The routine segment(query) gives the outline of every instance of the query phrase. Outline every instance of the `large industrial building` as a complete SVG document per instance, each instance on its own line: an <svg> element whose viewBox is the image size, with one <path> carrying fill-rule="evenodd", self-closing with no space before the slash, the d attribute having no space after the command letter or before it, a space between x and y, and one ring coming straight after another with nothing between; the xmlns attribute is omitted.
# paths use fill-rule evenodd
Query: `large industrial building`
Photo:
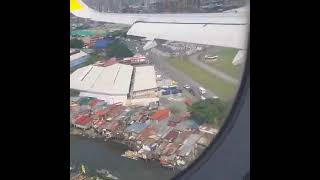
<svg viewBox="0 0 320 180"><path fill-rule="evenodd" d="M157 86L156 82L155 71L154 66L140 66L136 67L135 66L135 71L133 80L133 84L132 97L135 98L143 98L154 97L156 96Z"/></svg>
<svg viewBox="0 0 320 180"><path fill-rule="evenodd" d="M77 69L76 71L71 74L70 79L70 89L76 90L80 91L80 96L93 97L103 100L111 104L120 102L121 103L125 103L129 95L131 79L133 71L133 67L130 65L126 65L117 63L107 67L95 66L91 65Z"/></svg>

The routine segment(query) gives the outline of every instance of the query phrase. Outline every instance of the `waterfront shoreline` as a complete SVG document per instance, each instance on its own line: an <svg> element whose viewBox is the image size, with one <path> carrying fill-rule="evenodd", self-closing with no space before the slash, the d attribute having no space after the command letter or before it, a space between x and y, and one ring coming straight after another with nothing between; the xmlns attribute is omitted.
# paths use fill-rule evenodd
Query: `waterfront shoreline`
<svg viewBox="0 0 320 180"><path fill-rule="evenodd" d="M89 176L98 176L95 170L104 169L109 171L121 180L144 179L152 179L157 180L170 179L179 172L177 170L173 171L167 168L162 167L157 161L151 161L131 160L120 156L127 151L128 147L125 145L111 141L107 141L107 142L100 138L93 139L86 136L78 135L70 135L70 166L75 168L71 172L78 173L81 169L81 164L85 165L88 170ZM153 178L155 174L158 178Z"/></svg>
<svg viewBox="0 0 320 180"><path fill-rule="evenodd" d="M127 151L133 151L133 153L127 152L126 158L133 159L137 158L142 159L146 162L150 160L157 160L161 166L170 169L184 170L192 161L198 157L200 149L204 146L206 147L210 141L214 136L214 129L208 126L199 126L194 120L190 119L190 113L184 109L178 114L171 113L171 109L164 106L153 108L141 106L135 106L127 107L119 103L113 104L106 104L106 103L94 98L81 97L81 98L71 100L70 134L84 136L90 139L94 139L99 138L105 141L111 141L116 143L125 145Z"/></svg>
<svg viewBox="0 0 320 180"><path fill-rule="evenodd" d="M96 132L90 132L91 128L90 130L83 130L73 127L71 127L70 130L70 135L73 136L83 137L88 139L102 140L106 142L110 142L120 144L125 146L126 147L126 151L134 151L134 148L130 148L130 146L123 141L120 141L116 139L110 138L105 138L105 136L103 136ZM136 159L143 161L141 162L157 161L157 162L162 168L174 171L178 170L179 172L183 168L163 166L162 164L161 164L159 159L144 159L140 157ZM132 159L125 157L125 159L129 160L133 160Z"/></svg>

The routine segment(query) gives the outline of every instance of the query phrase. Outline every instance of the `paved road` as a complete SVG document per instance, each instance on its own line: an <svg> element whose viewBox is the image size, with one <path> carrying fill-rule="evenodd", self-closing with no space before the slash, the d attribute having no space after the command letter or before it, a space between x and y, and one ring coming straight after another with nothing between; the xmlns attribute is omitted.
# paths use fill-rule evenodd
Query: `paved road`
<svg viewBox="0 0 320 180"><path fill-rule="evenodd" d="M158 71L163 77L167 77L177 82L179 86L183 86L183 85L187 84L193 87L194 92L195 91L197 99L198 98L200 98L200 94L197 87L202 86L202 85L192 79L187 75L171 66L167 61L169 60L167 59L169 58L154 54L150 52L148 56L148 58L153 65L154 63L156 71ZM212 97L216 95L214 92L207 90L205 97Z"/></svg>
<svg viewBox="0 0 320 180"><path fill-rule="evenodd" d="M196 53L196 54L189 56L189 58L190 62L197 66L198 66L205 70L211 74L216 76L226 81L227 82L231 83L236 85L239 84L239 80L236 79L221 71L216 68L209 66L201 61L198 60L198 57L199 53Z"/></svg>
<svg viewBox="0 0 320 180"><path fill-rule="evenodd" d="M148 51L148 55L147 58L151 61L149 62L155 65L156 72L157 70L163 77L167 77L174 80L181 86L187 84L193 87L194 92L195 90L196 98L200 100L200 94L197 87L202 86L202 85L195 81L187 75L171 66L167 61L168 59L169 58L164 55L166 54L157 53L156 47L154 51ZM129 49L135 50L135 47L138 47L138 51L134 51L134 53L140 53L145 54L142 48L142 45L138 43L132 40L124 42L128 45ZM207 90L205 97L212 97L217 95L213 92L209 90Z"/></svg>

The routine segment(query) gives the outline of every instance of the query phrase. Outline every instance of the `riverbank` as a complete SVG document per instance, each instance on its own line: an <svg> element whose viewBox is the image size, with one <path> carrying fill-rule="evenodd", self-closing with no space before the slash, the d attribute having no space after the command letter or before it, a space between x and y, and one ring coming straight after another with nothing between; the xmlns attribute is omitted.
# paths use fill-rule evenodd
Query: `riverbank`
<svg viewBox="0 0 320 180"><path fill-rule="evenodd" d="M159 180L170 179L180 171L173 171L169 169L161 167L161 165L156 161L152 161L146 162L142 160L131 160L121 156L124 152L128 150L128 147L122 144L116 143L112 141L105 142L103 139L99 138L94 139L82 136L83 135L70 135L70 162L72 167L79 167L84 163L90 170L94 171L100 169L106 169L110 171L113 175L117 177L121 180L137 180L148 179ZM92 174L95 175L95 172Z"/></svg>
<svg viewBox="0 0 320 180"><path fill-rule="evenodd" d="M70 134L83 136L92 139L100 139L103 141L110 141L125 145L126 149L125 151L130 150L134 152L130 153L136 156L128 158L136 158L149 162L154 160L162 166L174 169L184 169L197 158L200 153L198 147L207 146L211 142L216 132L213 128L208 125L204 126L200 126L190 118L190 113L186 112L176 113L172 113L169 107L159 107L155 108L131 106L130 108L121 104L107 104L99 100L90 98L82 98L71 101ZM124 154L124 151L120 156Z"/></svg>

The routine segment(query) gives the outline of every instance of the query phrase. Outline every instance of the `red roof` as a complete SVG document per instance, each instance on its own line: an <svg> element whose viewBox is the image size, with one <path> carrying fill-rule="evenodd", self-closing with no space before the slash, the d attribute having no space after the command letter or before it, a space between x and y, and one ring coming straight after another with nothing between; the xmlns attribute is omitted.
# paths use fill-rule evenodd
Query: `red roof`
<svg viewBox="0 0 320 180"><path fill-rule="evenodd" d="M88 104L93 107L94 106L102 100L95 99L91 99L93 100L90 100Z"/></svg>
<svg viewBox="0 0 320 180"><path fill-rule="evenodd" d="M84 115L77 117L77 118L75 122L77 124L81 125L85 125L91 122L93 120L89 117L91 116L85 115Z"/></svg>
<svg viewBox="0 0 320 180"><path fill-rule="evenodd" d="M142 140L147 138L152 135L155 135L156 133L156 128L152 126L150 126L146 128L139 134L138 139Z"/></svg>
<svg viewBox="0 0 320 180"><path fill-rule="evenodd" d="M118 104L112 104L110 105L109 105L105 108L99 110L95 112L97 114L95 115L102 116L114 109L118 107L120 105Z"/></svg>
<svg viewBox="0 0 320 180"><path fill-rule="evenodd" d="M101 120L98 120L95 124L99 127L104 124L105 124L105 121Z"/></svg>
<svg viewBox="0 0 320 180"><path fill-rule="evenodd" d="M106 108L102 108L104 109L101 109L95 112L96 115L101 116L105 115L109 110Z"/></svg>
<svg viewBox="0 0 320 180"><path fill-rule="evenodd" d="M116 106L109 111L108 113L108 117L111 117L112 118L121 114L126 108L125 107L121 105L118 105Z"/></svg>
<svg viewBox="0 0 320 180"><path fill-rule="evenodd" d="M168 118L170 114L170 110L168 109L162 109L164 110L160 110L156 112L149 117L151 120L158 120L158 121Z"/></svg>

